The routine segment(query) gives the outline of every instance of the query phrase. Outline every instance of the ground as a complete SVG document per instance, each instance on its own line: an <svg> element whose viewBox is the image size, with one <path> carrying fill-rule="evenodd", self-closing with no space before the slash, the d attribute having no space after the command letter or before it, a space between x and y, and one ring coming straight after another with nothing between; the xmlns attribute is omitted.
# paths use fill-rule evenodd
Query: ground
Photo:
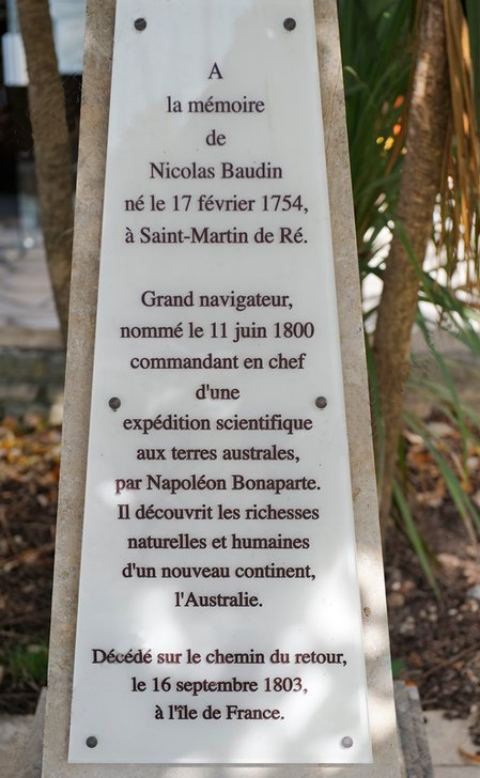
<svg viewBox="0 0 480 778"><path fill-rule="evenodd" d="M0 509L0 713L18 713L33 712L41 686L45 684L56 510L61 438L60 428L48 426L39 415L27 416L20 420L6 418L0 425L0 486L2 497Z"/></svg>
<svg viewBox="0 0 480 778"><path fill-rule="evenodd" d="M474 714L471 748L465 752L465 762L473 764L480 760L480 717L478 706L480 695L480 567L477 547L469 524L464 523L444 486L435 462L420 437L407 432L405 464L414 498L407 492L418 527L427 545L439 589L437 595L426 579L418 558L400 526L391 525L386 546L386 578L394 675L419 686L424 711L443 709L447 716L466 718ZM33 713L40 689L45 683L58 476L59 470L61 429L49 424L39 415L30 414L20 419L6 417L0 424L0 487L2 494L0 521L0 713ZM451 425L437 414L427 421L440 436L450 457L459 456L460 440ZM474 500L480 495L479 457L471 450L466 466L471 470L468 488Z"/></svg>
<svg viewBox="0 0 480 778"><path fill-rule="evenodd" d="M391 531L387 542L386 559L387 596L393 666L396 676L418 685L424 711L443 709L449 718L467 718L473 714L475 722L471 730L473 754L480 745L480 719L479 715L480 685L480 591L476 588L480 583L480 568L474 547L470 545L465 532L453 510L449 519L448 512L432 512L422 517L420 525L438 562L438 576L440 588L440 600L436 597L426 582L417 559L407 540L397 532Z"/></svg>

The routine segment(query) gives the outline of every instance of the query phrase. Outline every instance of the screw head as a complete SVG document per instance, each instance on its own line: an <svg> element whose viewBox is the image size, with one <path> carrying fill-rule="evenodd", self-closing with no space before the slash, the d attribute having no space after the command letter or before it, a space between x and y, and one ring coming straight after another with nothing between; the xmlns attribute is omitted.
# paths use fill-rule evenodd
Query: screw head
<svg viewBox="0 0 480 778"><path fill-rule="evenodd" d="M134 23L134 26L137 31L143 31L145 30L147 26L147 22L145 18L137 18Z"/></svg>
<svg viewBox="0 0 480 778"><path fill-rule="evenodd" d="M117 411L121 406L121 400L117 397L113 397L108 401L109 406L113 411Z"/></svg>
<svg viewBox="0 0 480 778"><path fill-rule="evenodd" d="M353 745L353 740L350 736L346 736L342 738L341 743L342 747L347 749L352 747Z"/></svg>
<svg viewBox="0 0 480 778"><path fill-rule="evenodd" d="M94 736L90 736L86 739L86 743L87 747L91 748L95 748L97 746L98 742L97 738Z"/></svg>
<svg viewBox="0 0 480 778"><path fill-rule="evenodd" d="M321 396L317 398L316 397L315 403L316 407L320 409L324 409L327 407L328 403L327 399L325 397Z"/></svg>
<svg viewBox="0 0 480 778"><path fill-rule="evenodd" d="M284 20L283 24L284 28L288 31L293 31L296 27L296 20L293 18L289 17Z"/></svg>

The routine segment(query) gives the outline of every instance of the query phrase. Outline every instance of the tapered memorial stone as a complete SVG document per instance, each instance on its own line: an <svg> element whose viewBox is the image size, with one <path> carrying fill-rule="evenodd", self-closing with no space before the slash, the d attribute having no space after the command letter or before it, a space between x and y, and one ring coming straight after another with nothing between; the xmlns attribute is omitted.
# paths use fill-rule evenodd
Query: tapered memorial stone
<svg viewBox="0 0 480 778"><path fill-rule="evenodd" d="M61 489L44 762L45 778L120 776L295 776L400 777L390 670L359 290L345 128L335 0L93 0L89 3Z"/></svg>

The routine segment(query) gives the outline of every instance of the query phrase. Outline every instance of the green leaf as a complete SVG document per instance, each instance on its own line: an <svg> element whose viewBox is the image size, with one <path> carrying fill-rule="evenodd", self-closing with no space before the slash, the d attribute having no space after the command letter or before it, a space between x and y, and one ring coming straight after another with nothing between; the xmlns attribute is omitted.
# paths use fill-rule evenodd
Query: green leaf
<svg viewBox="0 0 480 778"><path fill-rule="evenodd" d="M440 592L434 572L430 554L425 542L420 533L416 525L411 511L405 496L397 481L393 483L393 495L394 503L398 510L402 523L403 528L416 554L425 576L437 598L440 599Z"/></svg>
<svg viewBox="0 0 480 778"><path fill-rule="evenodd" d="M391 665L393 678L396 680L400 679L403 672L406 670L407 666L405 660L402 658L396 658L392 660Z"/></svg>

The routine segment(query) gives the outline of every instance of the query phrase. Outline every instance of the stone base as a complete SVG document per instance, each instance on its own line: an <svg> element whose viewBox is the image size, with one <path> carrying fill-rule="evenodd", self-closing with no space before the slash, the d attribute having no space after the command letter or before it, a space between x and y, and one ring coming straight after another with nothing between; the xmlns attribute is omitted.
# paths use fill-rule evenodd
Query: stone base
<svg viewBox="0 0 480 778"><path fill-rule="evenodd" d="M40 778L42 765L43 741L46 701L46 690L42 690L36 713L32 719L30 726L17 733L0 753L0 775L4 778Z"/></svg>
<svg viewBox="0 0 480 778"><path fill-rule="evenodd" d="M422 708L417 688L413 686L408 686L401 682L395 682L395 703L398 729L403 757L405 764L407 778L433 778L434 774Z"/></svg>

